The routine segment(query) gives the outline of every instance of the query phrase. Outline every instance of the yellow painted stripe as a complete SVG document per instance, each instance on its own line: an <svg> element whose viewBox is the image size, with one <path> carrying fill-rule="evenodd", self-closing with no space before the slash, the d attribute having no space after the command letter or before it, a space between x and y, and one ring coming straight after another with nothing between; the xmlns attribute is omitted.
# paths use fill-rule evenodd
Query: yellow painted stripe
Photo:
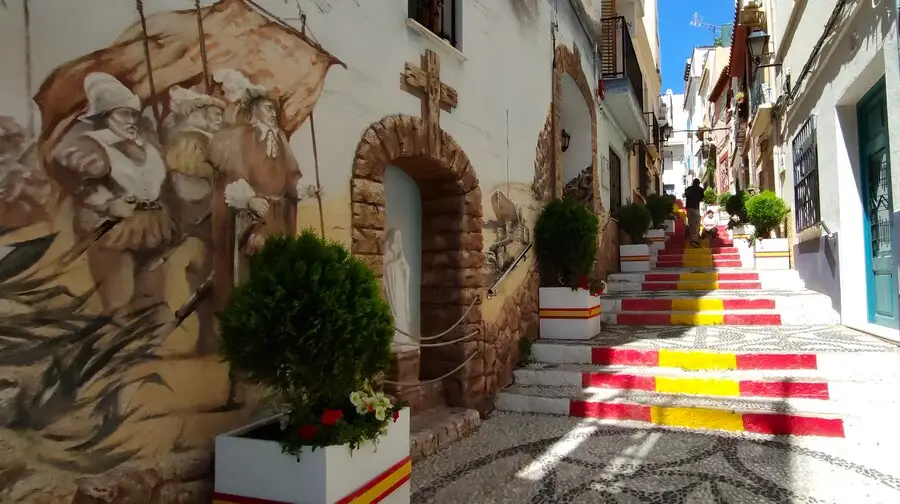
<svg viewBox="0 0 900 504"><path fill-rule="evenodd" d="M716 290L719 289L718 282L679 282L676 287L677 290Z"/></svg>
<svg viewBox="0 0 900 504"><path fill-rule="evenodd" d="M693 378L689 379L662 377L655 378L656 392L665 393L719 396L740 397L740 386L739 382L732 380L710 379L705 379Z"/></svg>
<svg viewBox="0 0 900 504"><path fill-rule="evenodd" d="M688 370L733 370L737 367L735 354L724 354L695 351L686 351L663 349L659 349L659 367L669 367L680 368Z"/></svg>
<svg viewBox="0 0 900 504"><path fill-rule="evenodd" d="M766 251L762 251L754 253L755 257L789 257L789 252L775 251L768 252Z"/></svg>
<svg viewBox="0 0 900 504"><path fill-rule="evenodd" d="M351 500L349 504L370 504L374 502L379 502L386 492L387 492L404 478L410 475L411 471L411 461L408 461L395 471L383 479L378 483L359 496Z"/></svg>
<svg viewBox="0 0 900 504"><path fill-rule="evenodd" d="M706 282L713 282L718 281L718 273L683 273L679 275L679 281Z"/></svg>
<svg viewBox="0 0 900 504"><path fill-rule="evenodd" d="M751 235L747 234L734 234L733 237L735 239L749 239Z"/></svg>
<svg viewBox="0 0 900 504"><path fill-rule="evenodd" d="M599 305L590 309L568 309L564 310L558 309L543 309L539 310L539 316L543 317L562 318L571 318L575 319L584 318L588 318L601 314L601 309Z"/></svg>
<svg viewBox="0 0 900 504"><path fill-rule="evenodd" d="M720 299L694 298L696 299L673 299L671 307L672 311L700 312L701 311L724 311L724 301Z"/></svg>
<svg viewBox="0 0 900 504"><path fill-rule="evenodd" d="M670 318L671 324L678 325L720 325L724 323L724 313L690 313L686 314L672 314Z"/></svg>
<svg viewBox="0 0 900 504"><path fill-rule="evenodd" d="M651 422L658 425L699 429L712 429L732 431L744 431L742 414L724 410L716 410L696 408L681 408L652 406L651 411Z"/></svg>
<svg viewBox="0 0 900 504"><path fill-rule="evenodd" d="M631 262L649 261L649 256L620 256L620 261Z"/></svg>

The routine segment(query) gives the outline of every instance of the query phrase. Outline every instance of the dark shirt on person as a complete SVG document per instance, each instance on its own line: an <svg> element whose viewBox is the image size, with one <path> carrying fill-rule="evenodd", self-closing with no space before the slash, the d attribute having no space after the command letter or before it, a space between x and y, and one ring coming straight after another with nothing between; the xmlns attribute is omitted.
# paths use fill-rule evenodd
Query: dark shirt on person
<svg viewBox="0 0 900 504"><path fill-rule="evenodd" d="M694 186L692 185L685 190L685 205L687 209L700 209L700 203L704 197L704 189L700 186Z"/></svg>

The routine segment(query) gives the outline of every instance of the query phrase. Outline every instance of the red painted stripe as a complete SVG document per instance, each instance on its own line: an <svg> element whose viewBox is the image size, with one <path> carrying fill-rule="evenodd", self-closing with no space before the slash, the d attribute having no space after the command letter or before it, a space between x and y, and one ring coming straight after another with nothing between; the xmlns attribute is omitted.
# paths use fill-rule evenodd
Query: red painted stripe
<svg viewBox="0 0 900 504"><path fill-rule="evenodd" d="M772 299L723 299L723 310L740 310L763 309L776 309L776 302Z"/></svg>
<svg viewBox="0 0 900 504"><path fill-rule="evenodd" d="M779 314L729 314L725 313L723 320L723 325L781 325L781 319Z"/></svg>
<svg viewBox="0 0 900 504"><path fill-rule="evenodd" d="M759 281L759 273L718 273L717 276L718 281L742 281L744 280ZM677 273L648 273L644 275L644 281L677 281L681 279L681 274Z"/></svg>
<svg viewBox="0 0 900 504"><path fill-rule="evenodd" d="M642 291L656 291L673 290L677 290L677 283L673 282L661 282L657 283L643 282L641 288Z"/></svg>
<svg viewBox="0 0 900 504"><path fill-rule="evenodd" d="M742 261L737 260L735 261L714 261L711 265L707 264L700 266L687 266L690 267L710 267L708 266L717 267L742 267ZM658 261L656 265L658 267L680 267L684 266L683 261Z"/></svg>
<svg viewBox="0 0 900 504"><path fill-rule="evenodd" d="M781 398L803 398L829 400L829 392L827 383L803 382L775 381L771 382L757 381L741 381L739 385L741 396Z"/></svg>
<svg viewBox="0 0 900 504"><path fill-rule="evenodd" d="M817 369L817 360L815 354L736 354L736 369L741 370L769 370L792 369Z"/></svg>
<svg viewBox="0 0 900 504"><path fill-rule="evenodd" d="M409 481L411 477L411 472L406 475L400 480L385 491L383 494L372 501L372 504L376 504L382 502L385 498L389 496L396 490Z"/></svg>
<svg viewBox="0 0 900 504"><path fill-rule="evenodd" d="M615 403L610 403L579 401L571 401L569 415L573 417L604 419L631 420L651 422L651 410L649 406Z"/></svg>
<svg viewBox="0 0 900 504"><path fill-rule="evenodd" d="M608 347L596 347L592 349L592 364L599 365L624 365L654 367L658 366L659 362L658 350L639 350Z"/></svg>
<svg viewBox="0 0 900 504"><path fill-rule="evenodd" d="M664 311L672 309L672 299L622 299L621 306L622 311Z"/></svg>
<svg viewBox="0 0 900 504"><path fill-rule="evenodd" d="M335 503L338 504L348 504L372 488L399 469L405 464L410 461L410 457L406 457L386 470L352 493Z"/></svg>
<svg viewBox="0 0 900 504"><path fill-rule="evenodd" d="M718 290L757 290L761 289L761 283L757 282L718 282ZM674 282L643 282L641 290L644 291L657 291L678 290L678 283ZM709 282L694 282L700 284L707 283Z"/></svg>
<svg viewBox="0 0 900 504"><path fill-rule="evenodd" d="M585 308L541 308L541 310L554 311L569 311L576 312L587 311L591 311L597 309L601 307L601 305L597 305Z"/></svg>
<svg viewBox="0 0 900 504"><path fill-rule="evenodd" d="M747 413L742 416L745 432L775 435L811 435L827 437L844 437L843 421L839 419L831 419L781 414L753 414Z"/></svg>
<svg viewBox="0 0 900 504"><path fill-rule="evenodd" d="M621 313L616 315L616 324L621 325L657 325L655 326L671 325L671 313L649 313L633 314Z"/></svg>
<svg viewBox="0 0 900 504"><path fill-rule="evenodd" d="M626 375L622 374L605 373L584 373L582 377L582 385L586 387L609 388L629 390L640 390L652 392L656 390L656 382L655 377L651 376Z"/></svg>
<svg viewBox="0 0 900 504"><path fill-rule="evenodd" d="M644 281L678 281L680 277L680 274L674 273L649 273L644 275Z"/></svg>
<svg viewBox="0 0 900 504"><path fill-rule="evenodd" d="M263 499L227 494L219 492L214 492L212 498L213 501L219 500L233 504L291 504L286 502Z"/></svg>

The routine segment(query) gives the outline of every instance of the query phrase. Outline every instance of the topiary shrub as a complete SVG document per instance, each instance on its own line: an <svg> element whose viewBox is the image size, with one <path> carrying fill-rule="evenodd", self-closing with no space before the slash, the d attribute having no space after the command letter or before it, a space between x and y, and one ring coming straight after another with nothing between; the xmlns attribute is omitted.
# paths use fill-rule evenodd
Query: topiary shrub
<svg viewBox="0 0 900 504"><path fill-rule="evenodd" d="M645 208L650 212L653 228L661 228L665 226L664 221L672 217L673 211L674 198L667 195L650 194L647 198Z"/></svg>
<svg viewBox="0 0 900 504"><path fill-rule="evenodd" d="M745 190L741 190L736 194L730 195L725 204L725 209L731 217L728 225L730 229L737 225L747 224L747 217L745 204L750 195Z"/></svg>
<svg viewBox="0 0 900 504"><path fill-rule="evenodd" d="M717 200L717 195L715 190L711 187L707 187L704 191L704 203L708 205L715 205Z"/></svg>
<svg viewBox="0 0 900 504"><path fill-rule="evenodd" d="M402 406L373 391L374 379L389 370L394 329L390 308L382 296L379 281L365 263L351 255L341 244L323 239L310 229L297 236L272 236L251 260L249 279L232 290L227 305L218 315L222 353L238 374L253 384L263 386L273 395L275 410L285 414L281 429L271 436L280 442L285 452L298 455L303 446L349 445L353 448L368 440L374 440L386 431L387 423Z"/></svg>
<svg viewBox="0 0 900 504"><path fill-rule="evenodd" d="M644 235L649 230L652 220L651 212L645 207L635 203L623 205L620 209L618 218L620 229L630 237L632 244L640 244L645 243Z"/></svg>
<svg viewBox="0 0 900 504"><path fill-rule="evenodd" d="M772 191L765 191L748 198L745 204L747 218L749 223L755 227L754 237L757 239L763 239L768 238L773 230L777 229L784 220L789 211L789 209L785 202Z"/></svg>
<svg viewBox="0 0 900 504"><path fill-rule="evenodd" d="M722 192L724 193L720 193L717 197L717 203L719 207L725 207L726 204L728 200L731 196L731 194L727 192Z"/></svg>
<svg viewBox="0 0 900 504"><path fill-rule="evenodd" d="M571 198L564 198L551 201L542 211L535 225L535 249L541 269L542 282L547 286L569 286L575 288L580 279L590 274L597 256L599 227L599 220L585 205Z"/></svg>

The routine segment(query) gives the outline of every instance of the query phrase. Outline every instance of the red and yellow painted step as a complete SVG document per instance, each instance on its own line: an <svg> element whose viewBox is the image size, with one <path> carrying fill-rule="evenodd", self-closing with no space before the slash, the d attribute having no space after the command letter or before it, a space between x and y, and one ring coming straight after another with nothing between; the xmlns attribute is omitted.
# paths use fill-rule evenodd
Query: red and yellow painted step
<svg viewBox="0 0 900 504"><path fill-rule="evenodd" d="M674 368L698 371L727 370L784 370L817 369L817 354L797 353L742 353L712 352L696 350L660 349L636 349L620 347L590 347L590 363L597 365L609 365Z"/></svg>
<svg viewBox="0 0 900 504"><path fill-rule="evenodd" d="M794 398L829 400L828 384L823 382L809 382L749 380L735 380L711 378L689 378L613 373L587 373L582 373L582 387L615 389L673 394L694 395L718 397L746 397L790 399Z"/></svg>
<svg viewBox="0 0 900 504"><path fill-rule="evenodd" d="M706 272L698 273L688 272L686 273L648 273L644 274L643 280L647 282L707 282L730 281L759 281L759 273L755 272L724 272L720 273L714 272Z"/></svg>
<svg viewBox="0 0 900 504"><path fill-rule="evenodd" d="M672 290L687 291L704 291L727 290L758 290L762 288L761 282L757 281L702 281L660 282L644 281L641 285L641 291L668 291Z"/></svg>
<svg viewBox="0 0 900 504"><path fill-rule="evenodd" d="M729 268L738 268L743 266L741 259L730 259L700 260L668 260L658 259L656 265L657 268L669 268L692 267L706 267Z"/></svg>
<svg viewBox="0 0 900 504"><path fill-rule="evenodd" d="M661 426L730 431L774 435L816 436L829 437L844 437L844 425L841 419L777 413L747 413L718 409L682 407L651 406L638 404L601 402L571 400L569 404L569 416L575 417L614 420L628 420L644 422Z"/></svg>

